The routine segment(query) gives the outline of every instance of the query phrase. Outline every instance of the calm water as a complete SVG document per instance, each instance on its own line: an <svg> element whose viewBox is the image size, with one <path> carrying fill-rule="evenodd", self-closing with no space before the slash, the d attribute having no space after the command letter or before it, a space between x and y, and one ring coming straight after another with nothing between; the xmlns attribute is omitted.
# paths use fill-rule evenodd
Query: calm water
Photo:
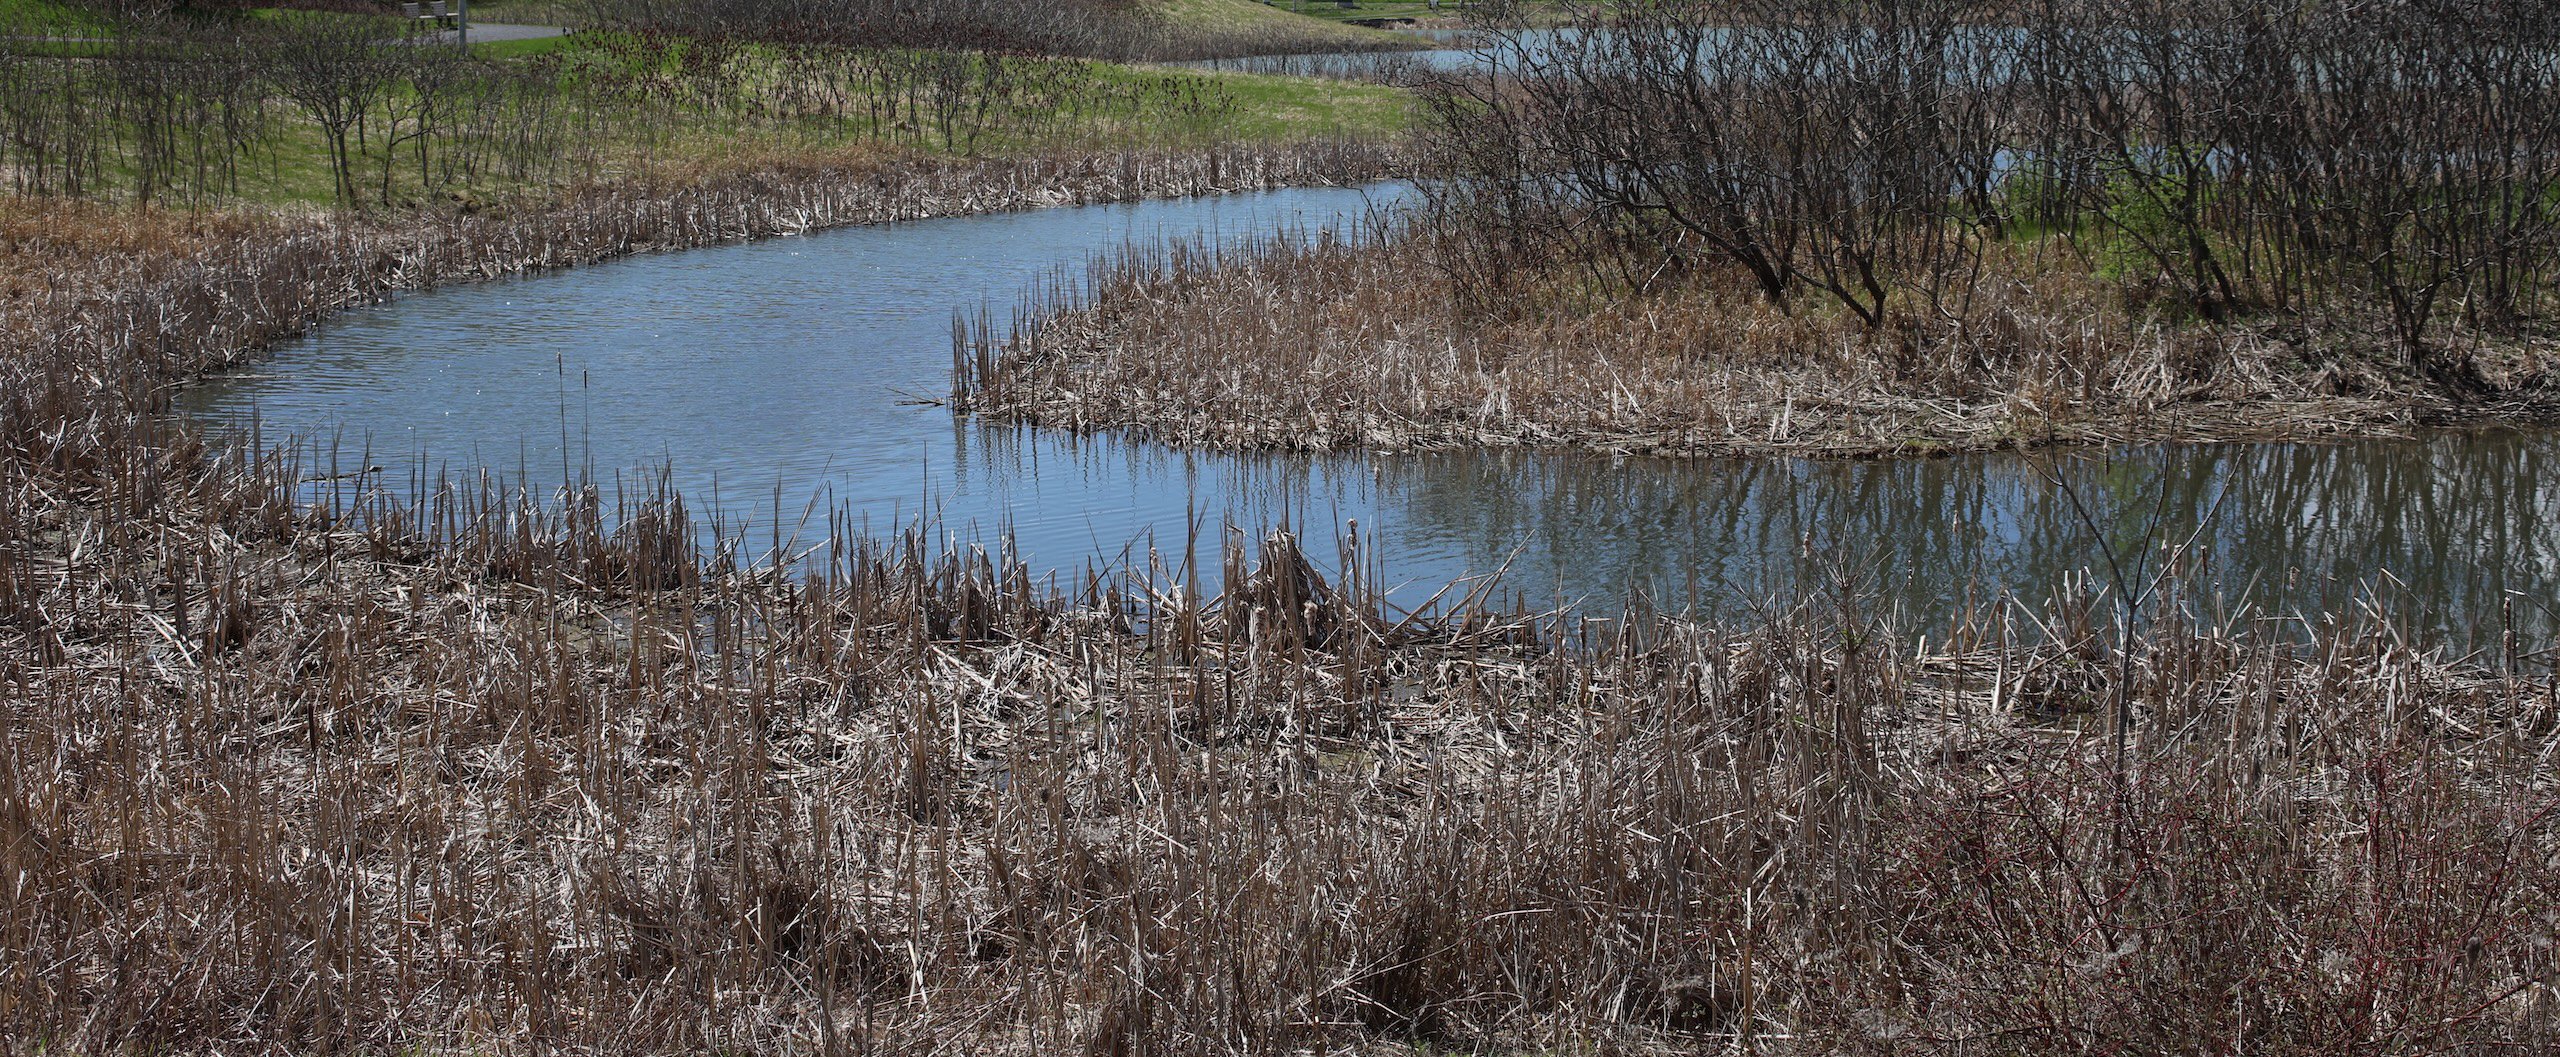
<svg viewBox="0 0 2560 1057"><path fill-rule="evenodd" d="M1179 63L1175 65L1212 71L1354 79L1371 78L1394 80L1422 73L1463 73L1504 70L1515 66L1521 55L1508 50L1486 47L1484 36L1461 31L1434 31L1418 34L1432 38L1437 46L1417 51L1262 55ZM1569 36L1561 30L1526 30L1517 35L1518 48L1533 56L1546 57Z"/></svg>
<svg viewBox="0 0 2560 1057"><path fill-rule="evenodd" d="M1532 599L1611 606L1631 588L1728 616L1823 577L1847 574L1873 586L1922 625L2005 590L2032 597L2104 559L2100 539L2133 554L2160 543L2192 543L2203 570L2196 598L2244 598L2283 611L2334 612L2399 581L2384 597L2429 608L2464 637L2496 634L2503 610L2537 638L2560 626L2560 445L2543 433L2446 434L2423 442L2151 448L2059 460L2008 455L1866 462L1636 459L1516 453L1307 458L1185 453L1150 444L976 426L918 401L946 391L952 312L1012 305L1026 286L1129 240L1207 235L1238 240L1281 227L1331 224L1400 195L1387 188L1296 191L923 222L640 257L566 272L443 290L344 315L259 366L197 388L183 402L193 413L267 440L296 435L341 466L486 468L545 488L574 473L636 481L666 467L696 506L757 524L756 541L814 504L885 533L929 516L954 538L1010 533L1035 566L1072 570L1141 560L1149 542L1178 553L1193 525L1210 541L1226 526L1298 525L1321 556L1352 520L1409 603L1456 578L1504 569L1505 589Z"/></svg>

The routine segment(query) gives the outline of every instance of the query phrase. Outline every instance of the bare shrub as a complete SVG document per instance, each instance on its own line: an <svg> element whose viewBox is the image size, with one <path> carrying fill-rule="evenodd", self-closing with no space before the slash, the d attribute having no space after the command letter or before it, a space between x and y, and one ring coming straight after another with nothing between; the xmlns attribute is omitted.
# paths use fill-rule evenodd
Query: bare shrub
<svg viewBox="0 0 2560 1057"><path fill-rule="evenodd" d="M1571 261L1613 263L1601 277L1634 290L1700 264L1741 272L1775 304L1809 293L1877 328L1898 314L1941 324L1945 341L1967 341L1974 283L1987 242L2054 239L2115 277L2136 307L2221 324L2332 313L2370 320L2400 348L2406 371L2465 399L2495 386L2473 359L2483 341L2518 339L2550 302L2552 186L2560 182L2560 76L2548 58L2560 44L2560 20L2544 4L2498 3L2454 9L2418 1L2277 8L2234 0L1981 4L1936 0L1841 4L1812 0L1658 1L1590 11L1558 38L1516 23L1487 27L1514 80L1446 79L1434 90L1437 137L1452 176L1439 205L1468 286L1501 290L1514 266L1538 266L1531 243L1574 244Z"/></svg>

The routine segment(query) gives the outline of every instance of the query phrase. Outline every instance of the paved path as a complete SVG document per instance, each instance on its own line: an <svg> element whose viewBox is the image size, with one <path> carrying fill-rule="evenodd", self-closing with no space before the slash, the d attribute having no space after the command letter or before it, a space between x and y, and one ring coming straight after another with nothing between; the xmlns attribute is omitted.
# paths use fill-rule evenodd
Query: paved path
<svg viewBox="0 0 2560 1057"><path fill-rule="evenodd" d="M518 24L473 22L469 29L469 39L473 44L513 41L549 39L567 35L571 31L566 27ZM31 43L54 44L79 43L106 44L115 42L116 38L96 37L33 36L0 36L0 43ZM457 31L449 29L438 33L434 39L442 43L457 43Z"/></svg>
<svg viewBox="0 0 2560 1057"><path fill-rule="evenodd" d="M469 28L469 39L474 44L513 41L547 39L566 35L569 31L566 27L482 22L474 21ZM456 31L446 30L439 36L444 42L453 42L456 38Z"/></svg>

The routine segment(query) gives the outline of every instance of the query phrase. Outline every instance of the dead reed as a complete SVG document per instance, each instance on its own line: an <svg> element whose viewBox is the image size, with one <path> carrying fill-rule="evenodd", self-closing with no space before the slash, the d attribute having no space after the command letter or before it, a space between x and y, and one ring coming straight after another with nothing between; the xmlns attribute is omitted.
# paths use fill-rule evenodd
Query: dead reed
<svg viewBox="0 0 2560 1057"><path fill-rule="evenodd" d="M2557 799L2542 765L2560 734L2550 654L2523 643L2493 658L2432 653L2378 614L2347 614L2316 627L2168 612L2121 640L2097 591L1988 612L1943 643L1916 645L1837 590L1732 629L1636 610L1610 616L1504 612L1469 596L1418 616L1387 607L1359 576L1330 580L1286 536L1202 542L1130 576L1040 580L1007 556L825 525L792 575L749 561L710 561L680 498L656 491L527 496L458 480L411 507L375 497L313 509L288 498L321 467L207 454L150 407L151 366L218 362L202 320L74 357L95 322L11 347L0 490L0 1037L49 1054L134 1051L1279 1053L1472 1049L2031 1054L2078 1050L2408 1054L2552 1045ZM242 233L163 216L114 235L142 274L202 277ZM80 390L70 379L122 361L118 386ZM1226 595L1198 595L1200 562L1222 562ZM151 230L196 259L152 262Z"/></svg>
<svg viewBox="0 0 2560 1057"><path fill-rule="evenodd" d="M1601 261L1564 256L1508 263L1503 297L1486 297L1463 238L1443 238L1435 220L1382 221L1354 237L1290 235L1242 251L1183 246L1124 251L1036 296L1009 332L963 334L954 387L962 407L997 418L1081 430L1130 429L1168 442L1228 447L1397 450L1496 445L1573 446L1631 452L1869 455L2090 442L2225 440L2389 434L2448 418L2546 417L2550 343L2529 337L2465 344L2501 401L2454 400L2396 356L2385 320L2340 312L2314 326L2181 325L2133 309L2091 262L2050 241L2007 244L1987 250L1962 315L1940 315L1917 303L1880 328L1847 313L1771 304L1738 272L1714 271L1632 290Z"/></svg>
<svg viewBox="0 0 2560 1057"><path fill-rule="evenodd" d="M1471 597L1416 616L1389 608L1359 575L1331 580L1285 536L1201 542L1132 576L1040 579L1008 556L824 525L790 573L699 539L679 495L580 488L548 498L457 480L398 505L352 474L350 502L309 508L293 498L320 467L205 447L163 411L168 390L338 306L438 282L857 220L1360 174L1388 159L1359 148L750 170L417 226L21 206L0 221L0 1043L12 1052L935 1053L1263 1053L1406 1049L1924 1053L2533 1051L2554 1044L2556 686L2531 643L2490 659L2433 653L2371 613L2306 628L2166 612L2119 639L2095 591L1987 613L1947 643L1918 646L1837 591L1730 630L1638 610L1610 616L1506 612ZM1231 590L1202 598L1196 571L1215 561Z"/></svg>
<svg viewBox="0 0 2560 1057"><path fill-rule="evenodd" d="M0 277L24 294L0 306L0 333L13 336L0 368L79 362L90 372L57 380L99 389L122 376L151 391L236 361L330 311L408 290L590 262L620 255L861 224L1000 210L1377 178L1395 170L1396 150L1365 143L1312 143L1280 148L1236 147L1177 153L1111 153L989 160L889 160L872 153L734 160L729 168L684 176L672 184L589 185L550 201L409 219L257 217L118 211L56 200L16 199L0 225ZM12 386L12 394L31 402L30 422L82 401L39 396L40 386Z"/></svg>
<svg viewBox="0 0 2560 1057"><path fill-rule="evenodd" d="M61 504L19 470L0 471L0 742L0 933L16 956L0 980L0 1026L43 1051L964 1052L1210 1053L1523 1048L1583 1051L2420 1053L2552 1044L2556 793L2539 763L2558 747L2552 685L2529 667L2480 668L2410 646L2379 618L2350 616L2302 635L2268 623L2156 622L2119 666L2094 595L1988 615L1949 644L1917 651L1842 596L1720 630L1635 610L1610 619L1453 609L1415 618L1317 572L1286 537L1212 545L1234 591L1195 598L1188 556L1164 555L1152 576L1039 584L1006 556L832 533L806 576L701 566L664 496L541 507L461 489L434 519L316 525L294 511L224 509L263 470L223 463L190 502ZM2119 696L2135 706L2122 740L2109 727Z"/></svg>

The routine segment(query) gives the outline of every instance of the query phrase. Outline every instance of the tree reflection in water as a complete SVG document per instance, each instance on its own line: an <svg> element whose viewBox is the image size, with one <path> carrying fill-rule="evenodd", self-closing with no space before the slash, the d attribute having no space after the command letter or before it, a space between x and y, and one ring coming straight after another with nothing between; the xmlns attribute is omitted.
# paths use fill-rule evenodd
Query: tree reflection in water
<svg viewBox="0 0 2560 1057"><path fill-rule="evenodd" d="M1998 454L1935 459L1866 461L1601 459L1530 455L1439 455L1378 461L1378 499L1389 513L1389 564L1424 582L1432 570L1490 568L1517 551L1511 584L1522 593L1614 602L1631 590L1710 616L1739 616L1757 599L1793 596L1838 568L1853 570L1887 603L1926 628L2005 593L2032 598L2052 591L2069 574L2104 567L2099 533L2122 554L2185 548L2183 588L2189 603L2311 615L2372 603L2425 615L2460 638L2494 641L2510 604L2520 633L2547 637L2560 622L2551 601L2560 572L2560 481L2551 474L2554 440L2541 434L2453 433L2424 441L2159 447L2090 454Z"/></svg>

